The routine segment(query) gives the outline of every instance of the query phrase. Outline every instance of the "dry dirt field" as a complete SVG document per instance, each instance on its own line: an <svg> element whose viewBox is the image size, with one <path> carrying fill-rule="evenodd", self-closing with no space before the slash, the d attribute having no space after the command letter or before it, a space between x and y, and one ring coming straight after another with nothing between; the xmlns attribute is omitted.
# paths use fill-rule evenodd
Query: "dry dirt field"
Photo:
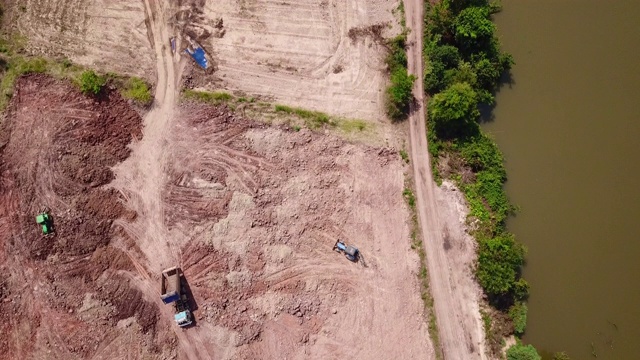
<svg viewBox="0 0 640 360"><path fill-rule="evenodd" d="M216 32L204 27L212 36L201 41L210 48L216 63L218 81L207 85L272 97L279 102L332 113L349 117L371 120L381 120L385 78L383 56L383 46L376 37L370 34L348 37L356 29L382 24L381 34L388 37L398 32L396 19L391 12L398 2L385 0L286 0L282 1L260 0L224 0L206 3L203 10L204 22L218 18L223 19L224 36L215 36ZM192 26L196 31L199 26L194 22Z"/></svg>
<svg viewBox="0 0 640 360"><path fill-rule="evenodd" d="M170 29L162 44L169 47L169 36L189 35L206 49L213 65L211 72L205 77L198 68L184 75L195 78L194 85L211 90L222 89L264 98L275 102L328 112L332 114L380 122L384 119L382 108L385 79L384 50L380 36L390 37L399 32L397 18L391 12L397 5L396 1L380 0L228 0L216 1L194 0L176 0L165 3L170 6L165 13ZM147 30L155 9L146 10L144 1L116 0L25 0L6 6L10 22L27 40L27 49L30 53L66 57L77 63L119 73L142 76L154 81L153 36ZM378 36L365 30L373 25L379 25Z"/></svg>
<svg viewBox="0 0 640 360"><path fill-rule="evenodd" d="M27 53L66 58L105 71L142 76L154 82L154 105L140 115L114 92L107 91L96 99L86 98L68 83L38 75L20 79L0 131L0 359L381 359L435 359L418 282L419 258L410 247L409 211L402 197L407 166L395 149L347 140L334 134L265 124L240 116L229 109L179 101L181 86L227 91L373 122L387 145L406 142L383 117L382 96L385 80L382 38L398 32L392 11L397 2L380 0L221 0L137 0L5 0L5 22L25 37ZM436 188L429 174L426 144L415 145L424 137L424 116L415 110L410 118L412 159L423 233L431 268L430 272L436 303L443 348L455 358L485 358L478 304L479 293L470 268L474 258L473 242L464 231L465 205L459 194L448 187ZM172 308L159 300L160 271L175 264L184 268L197 324L185 330L172 322ZM204 46L213 65L206 73L181 52L190 36ZM360 263L352 263L331 249L337 238L359 247L363 255ZM57 234L43 238L33 216L47 208L54 217ZM409 68L420 75L420 31L411 32ZM411 28L421 28L420 1L408 1ZM172 53L168 39L176 35L178 51Z"/></svg>
<svg viewBox="0 0 640 360"><path fill-rule="evenodd" d="M156 196L136 162L147 158L141 118L114 92L95 101L83 96L66 83L43 76L32 76L19 80L2 132L0 147L0 252L2 283L0 351L12 358L80 359L147 358L242 359L376 359L381 354L395 354L400 358L430 358L432 353L417 283L418 258L409 245L408 211L402 199L404 165L395 151L348 143L333 136L268 126L235 116L227 109L187 103L178 108L164 140L154 146L160 160L158 177L154 181L160 194L151 214L148 200ZM165 266L182 265L194 299L196 326L183 330L172 324L171 309L159 302L159 273ZM354 264L330 249L337 238L360 247L363 261ZM56 235L43 237L33 218L43 208L48 208L55 221Z"/></svg>

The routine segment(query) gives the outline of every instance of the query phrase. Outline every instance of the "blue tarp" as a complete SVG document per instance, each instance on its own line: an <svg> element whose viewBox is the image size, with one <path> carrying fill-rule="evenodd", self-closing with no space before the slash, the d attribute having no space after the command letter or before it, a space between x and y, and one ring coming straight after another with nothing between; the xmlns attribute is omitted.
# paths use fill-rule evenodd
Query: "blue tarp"
<svg viewBox="0 0 640 360"><path fill-rule="evenodd" d="M185 50L196 62L197 63L204 69L208 69L208 62L205 56L205 52L204 51L201 47L196 47L193 52L189 51L189 49Z"/></svg>

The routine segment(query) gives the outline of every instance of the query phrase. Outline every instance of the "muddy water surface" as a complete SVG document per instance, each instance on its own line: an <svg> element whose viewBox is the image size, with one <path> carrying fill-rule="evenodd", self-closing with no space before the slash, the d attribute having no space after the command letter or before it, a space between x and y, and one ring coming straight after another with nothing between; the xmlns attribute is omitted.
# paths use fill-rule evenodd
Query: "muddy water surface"
<svg viewBox="0 0 640 360"><path fill-rule="evenodd" d="M503 12L495 16L504 48L513 54L517 63L513 71L513 85L504 87L498 95L494 121L486 126L505 153L509 178L507 189L512 201L521 207L520 213L508 223L509 227L529 248L528 263L524 274L531 284L532 292L529 304L529 319L525 340L545 352L565 350L575 359L640 359L640 0L603 1L599 0L502 0Z"/></svg>

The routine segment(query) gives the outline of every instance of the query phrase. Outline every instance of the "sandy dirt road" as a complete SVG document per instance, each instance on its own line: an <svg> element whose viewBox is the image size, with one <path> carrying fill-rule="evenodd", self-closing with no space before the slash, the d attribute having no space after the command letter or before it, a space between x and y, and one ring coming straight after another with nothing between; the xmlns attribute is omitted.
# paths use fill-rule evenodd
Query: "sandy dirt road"
<svg viewBox="0 0 640 360"><path fill-rule="evenodd" d="M422 36L423 12L423 0L406 0L405 5L407 25L411 30L408 41L410 45L407 51L409 72L417 76L414 89L417 106L413 107L410 117L410 141L419 219L427 258L431 293L433 297L439 335L444 358L448 360L486 359L483 329L479 311L480 294L470 269L475 259L475 252L472 240L464 231L463 218L456 219L456 214L460 214L460 210L454 208L463 202L458 193L458 201L451 201L453 192L449 183L441 189L436 186L432 176L426 136L425 111L425 102L422 76L423 72L422 55L423 41Z"/></svg>

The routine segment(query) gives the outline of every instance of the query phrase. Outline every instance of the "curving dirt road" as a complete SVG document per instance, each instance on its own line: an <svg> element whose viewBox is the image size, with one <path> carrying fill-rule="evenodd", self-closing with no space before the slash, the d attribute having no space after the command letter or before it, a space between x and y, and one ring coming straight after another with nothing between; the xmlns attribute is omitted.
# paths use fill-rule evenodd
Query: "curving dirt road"
<svg viewBox="0 0 640 360"><path fill-rule="evenodd" d="M422 76L423 72L422 55L421 51L423 47L422 30L424 9L422 0L405 0L405 6L407 26L412 30L408 37L409 47L407 51L409 72L416 75L417 79L414 86L414 95L418 105L412 109L410 117L410 142L419 220L425 247L430 283L430 290L434 300L434 308L444 360L487 359L484 348L484 335L479 312L479 294L469 269L473 262L473 246L462 246L463 253L472 258L462 262L456 252L449 251L450 231L451 227L464 228L461 223L451 225L451 199L443 199L446 195L444 190L437 188L432 176L427 143L425 117L425 102ZM457 241L464 243L465 231L454 231L458 237Z"/></svg>

